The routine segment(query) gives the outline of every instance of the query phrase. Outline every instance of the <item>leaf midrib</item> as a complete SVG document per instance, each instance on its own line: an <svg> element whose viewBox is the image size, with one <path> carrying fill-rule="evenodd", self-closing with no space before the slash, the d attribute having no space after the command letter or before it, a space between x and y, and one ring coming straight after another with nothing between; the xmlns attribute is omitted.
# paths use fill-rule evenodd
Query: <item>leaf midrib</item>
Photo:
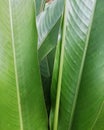
<svg viewBox="0 0 104 130"><path fill-rule="evenodd" d="M12 43L13 54L14 66L15 75L16 81L16 85L17 93L18 107L19 112L20 124L20 130L25 130L23 129L23 125L22 112L21 106L20 95L19 85L18 76L17 65L16 58L16 54L15 43L14 36L13 23L12 9L11 0L9 0L9 8L10 22L11 33Z"/></svg>
<svg viewBox="0 0 104 130"><path fill-rule="evenodd" d="M62 15L62 20L63 24L62 22L63 26L62 39L61 45L62 43L61 48L61 54L60 59L59 63L60 61L59 68L58 78L57 89L56 102L55 107L54 122L53 126L53 130L57 130L58 126L58 121L59 111L60 101L61 91L62 77L63 68L64 56L64 52L65 38L66 26L65 22L66 24L66 10L65 6L66 4L66 0L65 1L64 8L63 17Z"/></svg>

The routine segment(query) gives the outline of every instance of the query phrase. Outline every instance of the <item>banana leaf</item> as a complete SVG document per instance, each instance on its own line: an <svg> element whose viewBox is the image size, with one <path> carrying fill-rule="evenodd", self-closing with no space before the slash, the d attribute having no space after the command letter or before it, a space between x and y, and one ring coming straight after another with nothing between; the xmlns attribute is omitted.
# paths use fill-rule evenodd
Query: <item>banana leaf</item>
<svg viewBox="0 0 104 130"><path fill-rule="evenodd" d="M36 29L34 4L33 0L4 0L0 2L0 56L0 130L47 130L48 128L47 117L42 87L40 77L38 61L37 57L37 40L38 42L37 35L37 29Z"/></svg>
<svg viewBox="0 0 104 130"><path fill-rule="evenodd" d="M65 6L63 14L62 29L62 35L60 43L57 46L53 75L52 84L51 94L52 102L52 107L50 117L50 124L51 130L104 130L104 110L103 112L104 106L104 43L103 45L104 37L104 21L103 17L104 13L104 7L103 9L104 1L102 0L86 0L88 1L80 0L65 0Z"/></svg>

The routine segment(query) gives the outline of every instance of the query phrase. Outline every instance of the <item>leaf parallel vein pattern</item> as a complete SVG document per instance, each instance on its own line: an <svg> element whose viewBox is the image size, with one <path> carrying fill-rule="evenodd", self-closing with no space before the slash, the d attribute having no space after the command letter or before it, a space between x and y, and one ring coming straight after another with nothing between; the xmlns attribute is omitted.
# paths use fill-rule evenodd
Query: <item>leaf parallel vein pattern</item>
<svg viewBox="0 0 104 130"><path fill-rule="evenodd" d="M89 4L90 3L89 0L88 0L88 5L84 4L83 2L82 4L82 0L79 1L79 5L77 2L77 0L73 1L74 0L66 0L66 10L67 16L65 13L66 17L66 29L64 49L65 55L64 53L63 71L61 87L61 94L60 107L60 111L59 128L62 129L64 129L60 127L62 123L67 126L65 127L64 128L66 130L67 128L70 129L72 124L75 109L77 100L78 92L80 84L80 82L83 70L84 63L88 45L88 42L90 30L92 20L94 1L92 5ZM80 7L80 5L83 5L83 8L85 8L85 10ZM91 8L87 6L87 5L91 6ZM86 12L87 10L88 14ZM68 70L66 69L67 67L68 69ZM68 95L68 99L67 97Z"/></svg>
<svg viewBox="0 0 104 130"><path fill-rule="evenodd" d="M82 59L80 68L78 69L80 70L79 73L76 87L74 100L71 114L71 123L73 118L73 117L76 104L77 100L78 92L80 84L81 78L83 72L83 68L85 59L88 46L89 37L91 29L91 27L93 19L93 15L95 7L95 5L92 9L91 11L88 7L89 13L90 11L89 16L89 21L87 29L88 27L88 31L86 33L87 35L85 41L84 39L85 43L85 46L84 47ZM82 14L85 14L85 10L81 11L84 13ZM71 125L68 127L71 128ZM86 7L86 4L85 5ZM79 29L80 31L80 28Z"/></svg>

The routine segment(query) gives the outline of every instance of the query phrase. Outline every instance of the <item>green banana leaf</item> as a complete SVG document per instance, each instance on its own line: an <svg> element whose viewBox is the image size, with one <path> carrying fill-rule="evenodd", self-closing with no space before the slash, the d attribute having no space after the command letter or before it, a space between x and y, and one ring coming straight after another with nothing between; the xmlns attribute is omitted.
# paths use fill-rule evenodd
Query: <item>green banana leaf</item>
<svg viewBox="0 0 104 130"><path fill-rule="evenodd" d="M47 130L48 128L47 117L45 105L42 88L39 71L39 68L37 56L37 32L35 22L34 8L34 4L33 0L3 0L0 3L0 56L0 130Z"/></svg>
<svg viewBox="0 0 104 130"><path fill-rule="evenodd" d="M53 74L51 95L52 101L52 107L50 117L50 124L51 130L103 130L104 128L104 99L104 43L103 45L104 39L104 18L103 20L104 12L104 7L103 9L104 1L102 0L88 0L87 1L81 0L65 0L65 9L63 14L62 31L62 37L61 41L57 46L57 48Z"/></svg>

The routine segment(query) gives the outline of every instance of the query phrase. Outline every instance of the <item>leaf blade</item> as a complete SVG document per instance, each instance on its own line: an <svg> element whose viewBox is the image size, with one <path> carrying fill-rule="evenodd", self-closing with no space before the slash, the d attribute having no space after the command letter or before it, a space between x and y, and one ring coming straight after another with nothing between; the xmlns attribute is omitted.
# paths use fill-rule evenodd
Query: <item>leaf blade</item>
<svg viewBox="0 0 104 130"><path fill-rule="evenodd" d="M0 117L0 129L5 130L5 129L10 130L12 129L17 130L42 129L46 130L47 129L47 118L44 101L40 78L38 62L37 55L37 32L36 27L34 23L35 18L34 11L34 4L32 0L30 1L26 0L25 2L21 0L17 1L10 0L10 1L5 0L0 2L0 15L2 19L2 21L0 21L0 42L1 46L0 51L0 101L0 115L2 116L2 120ZM36 97L40 98L38 101ZM6 26L7 30L4 30ZM4 124L6 123L7 125Z"/></svg>
<svg viewBox="0 0 104 130"><path fill-rule="evenodd" d="M104 80L103 75L104 77L103 71L104 73L104 68L103 66L104 62L102 59L102 58L104 55L103 51L104 47L103 44L104 24L104 20L100 18L102 17L104 13L104 9L101 9L101 7L104 3L104 1L100 0L101 1L97 1L96 6L93 23L91 31L91 33L89 41L89 45L86 57L83 74L80 86L79 94L76 108L75 113L74 119L73 121L73 125L72 129L75 130L79 128L79 129L83 129L84 128L85 130L90 129L101 129L103 128L103 124L101 127L99 124L99 120L104 121L101 119L104 119L103 114L103 110L102 111L102 117L98 114L101 110L101 108L103 109L104 94L103 95L104 90L103 83L104 85ZM95 127L93 126L96 120L97 117L98 119L98 124L95 125ZM102 25L102 27L100 26L98 25ZM83 95L83 100L82 98ZM97 30L96 28L97 26ZM80 117L79 115L80 113Z"/></svg>
<svg viewBox="0 0 104 130"><path fill-rule="evenodd" d="M57 81L58 82L57 78L53 78L53 82L56 82L56 83L51 83L55 85L52 86L52 99L53 103L52 110L54 115L56 115L54 111L56 111L54 100L55 94L54 95L53 91L56 91L57 93L61 93L60 105L59 109L56 113L60 112L58 117L58 114L57 113L58 123L58 129L61 130L62 129L66 130L71 128L73 116L74 114L75 106L77 98L78 91L84 63L87 47L89 37L90 27L90 26L92 22L92 17L94 10L95 1L88 1L83 3L83 1L75 1L69 0L71 1L66 0L66 2L65 6L67 15L66 20L67 18L65 25L66 30L65 35L65 41L64 50L65 48L63 67L61 88L60 92L58 91L57 91ZM57 67L56 72L54 70L54 73L59 73L60 76L60 72ZM82 5L84 6L85 10L82 10ZM54 130L57 130L57 127L55 127ZM61 54L61 50L60 48L60 52ZM60 60L59 63L60 65ZM81 9L80 7L81 5ZM87 11L87 15L86 13Z"/></svg>

